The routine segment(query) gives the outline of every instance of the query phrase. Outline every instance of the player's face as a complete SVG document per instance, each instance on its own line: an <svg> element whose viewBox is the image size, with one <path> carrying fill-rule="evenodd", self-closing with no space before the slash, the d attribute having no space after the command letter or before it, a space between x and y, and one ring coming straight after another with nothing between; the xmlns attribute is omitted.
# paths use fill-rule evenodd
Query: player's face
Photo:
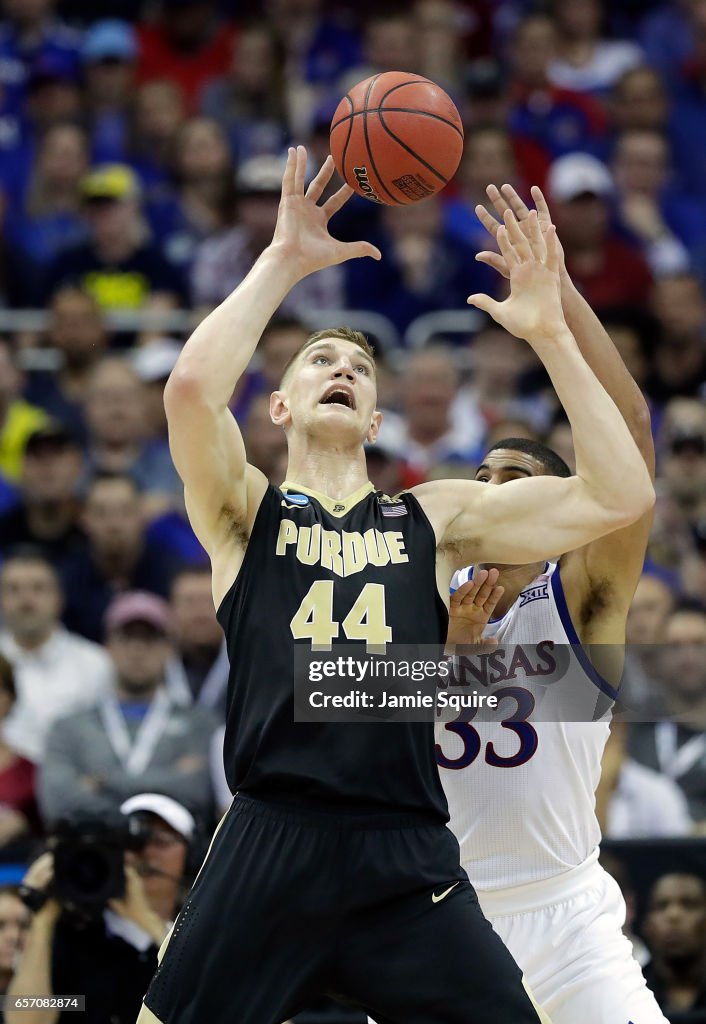
<svg viewBox="0 0 706 1024"><path fill-rule="evenodd" d="M700 879L689 875L671 875L661 878L653 890L645 930L650 945L664 955L672 957L693 955L702 948L706 937L706 894Z"/></svg>
<svg viewBox="0 0 706 1024"><path fill-rule="evenodd" d="M475 475L475 480L479 482L496 485L519 479L543 475L545 470L541 463L531 456L513 449L496 449L486 454ZM502 572L506 567L499 564L483 563L483 568L497 568Z"/></svg>
<svg viewBox="0 0 706 1024"><path fill-rule="evenodd" d="M326 437L332 440L355 439L361 443L366 439L372 440L377 434L381 417L375 410L377 396L374 364L368 355L358 346L343 339L323 339L304 350L292 372L286 388L272 395L271 412L273 420L286 428L292 427L304 435Z"/></svg>
<svg viewBox="0 0 706 1024"><path fill-rule="evenodd" d="M497 449L488 453L476 473L475 480L482 483L501 484L513 480L544 475L544 469L541 463L533 457L525 453L509 449Z"/></svg>

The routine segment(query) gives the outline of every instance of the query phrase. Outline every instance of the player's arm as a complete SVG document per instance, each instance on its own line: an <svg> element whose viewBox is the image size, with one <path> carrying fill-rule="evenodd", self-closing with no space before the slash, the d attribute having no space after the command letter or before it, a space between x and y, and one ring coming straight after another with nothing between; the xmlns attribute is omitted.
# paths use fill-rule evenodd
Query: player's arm
<svg viewBox="0 0 706 1024"><path fill-rule="evenodd" d="M562 250L559 245L559 265L562 305L567 323L575 338L581 354L619 410L644 460L654 482L655 456L649 408L638 386L629 373L612 341L589 304L574 285L566 269ZM601 537L573 553L562 570L566 583L575 567L580 577L593 585L608 579L624 604L630 602L642 569L652 517L651 509L636 522L625 528ZM529 228L529 209L510 185L504 185L500 191L493 184L487 188L488 197L501 218L509 207L526 233ZM541 230L545 233L552 224L550 211L541 190L535 186L532 191ZM510 276L507 266L501 254L486 252L478 255L479 260L493 266L505 277ZM477 215L494 238L500 225L483 206L477 206Z"/></svg>
<svg viewBox="0 0 706 1024"><path fill-rule="evenodd" d="M330 236L327 226L330 218L349 198L353 190L344 186L321 206L316 204L334 171L330 156L305 192L306 154L305 148L290 149L283 179L281 202L272 243L265 249L239 287L198 326L185 345L165 388L165 405L169 427L170 446L174 463L185 485L187 507L195 529L209 553L238 525L245 527L258 506L267 483L262 473L247 464L244 441L228 406L237 383L250 362L264 327L292 287L301 279L319 269L367 254L379 259L379 251L367 242L341 243Z"/></svg>
<svg viewBox="0 0 706 1024"><path fill-rule="evenodd" d="M511 295L502 304L484 295L471 296L468 301L487 312L511 333L528 341L543 362L571 424L576 454L576 475L569 478L538 477L513 481L497 488L470 481L434 481L414 489L434 525L440 547L447 552L451 566L475 560L522 564L570 551L637 520L653 506L654 492L647 468L618 409L583 358L564 317L560 297L558 244L553 226L543 237L534 211L529 218L529 237L524 237L511 211L506 212L504 226L498 230L498 243L510 270Z"/></svg>

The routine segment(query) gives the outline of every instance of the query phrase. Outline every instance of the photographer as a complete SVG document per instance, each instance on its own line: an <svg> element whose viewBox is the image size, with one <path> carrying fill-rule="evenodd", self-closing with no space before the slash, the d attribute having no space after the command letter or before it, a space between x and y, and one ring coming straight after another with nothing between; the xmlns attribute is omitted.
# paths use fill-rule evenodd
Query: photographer
<svg viewBox="0 0 706 1024"><path fill-rule="evenodd" d="M181 805L165 795L144 793L132 797L121 806L122 822L130 827L113 835L107 830L102 840L81 850L81 824L74 827L71 846L64 837L30 866L19 892L34 913L22 959L8 991L9 996L85 995L85 1011L81 1016L81 1024L134 1024L144 992L157 966L157 952L175 918L189 879L185 878L189 845L193 842L196 826L192 815ZM111 851L123 846L124 895L108 899L101 905L100 887L95 884L102 871L94 867L98 854L110 865ZM57 1009L15 1009L5 1008L6 1024L52 1024L75 1021Z"/></svg>

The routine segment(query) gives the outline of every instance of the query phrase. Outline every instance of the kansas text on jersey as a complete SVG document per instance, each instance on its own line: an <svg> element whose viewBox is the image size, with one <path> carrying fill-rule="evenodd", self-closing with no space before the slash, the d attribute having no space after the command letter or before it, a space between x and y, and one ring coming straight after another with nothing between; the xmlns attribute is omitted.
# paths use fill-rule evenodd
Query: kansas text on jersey
<svg viewBox="0 0 706 1024"><path fill-rule="evenodd" d="M557 876L597 855L600 832L595 813L595 790L600 775L602 754L608 735L611 704L618 694L593 668L580 644L566 605L559 564L551 563L521 593L503 617L490 622L484 634L497 638L499 648L485 660L485 678L477 678L478 685L487 686L500 700L497 722L470 720L437 726L438 759L451 813L451 825L461 844L462 861L479 892L523 885ZM540 701L550 695L558 708L572 711L558 720L542 715ZM473 575L470 567L457 572L453 585L458 587Z"/></svg>

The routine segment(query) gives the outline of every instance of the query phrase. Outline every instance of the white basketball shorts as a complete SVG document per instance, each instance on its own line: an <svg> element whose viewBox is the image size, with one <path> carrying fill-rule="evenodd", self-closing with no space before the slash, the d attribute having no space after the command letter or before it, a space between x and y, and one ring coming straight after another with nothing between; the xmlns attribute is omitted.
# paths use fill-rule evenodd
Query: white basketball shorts
<svg viewBox="0 0 706 1024"><path fill-rule="evenodd" d="M627 909L617 882L598 864L595 855L582 865L554 878L513 888L477 892L482 909L524 973L524 977L536 1000L554 1024L668 1024L652 993L647 987L640 967L633 957L631 943L622 933ZM464 865L472 880L472 865Z"/></svg>

